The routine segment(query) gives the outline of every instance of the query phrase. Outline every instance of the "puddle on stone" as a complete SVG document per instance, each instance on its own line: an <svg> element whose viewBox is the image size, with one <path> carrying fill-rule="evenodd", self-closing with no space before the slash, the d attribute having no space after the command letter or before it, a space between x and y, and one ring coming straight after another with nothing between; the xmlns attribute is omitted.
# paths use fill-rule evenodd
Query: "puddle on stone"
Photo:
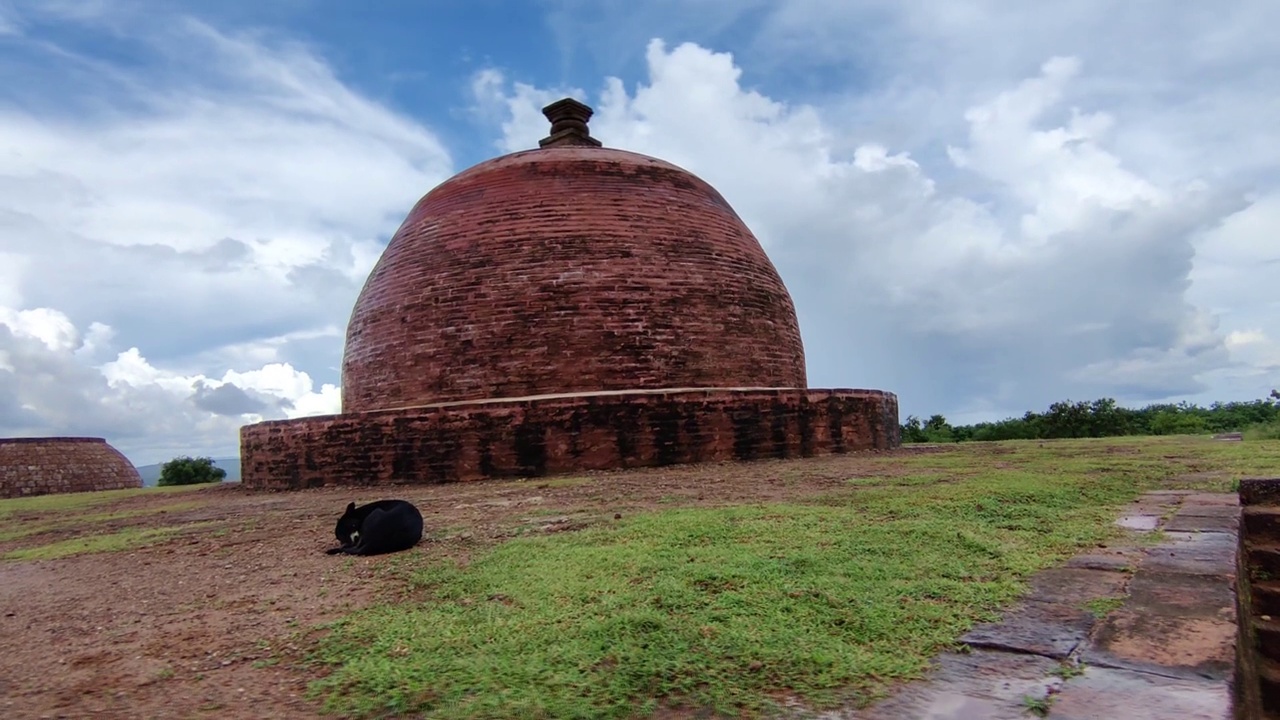
<svg viewBox="0 0 1280 720"><path fill-rule="evenodd" d="M1116 522L1116 524L1127 529L1146 532L1153 531L1157 528L1159 521L1159 517L1152 515L1127 515L1119 518Z"/></svg>

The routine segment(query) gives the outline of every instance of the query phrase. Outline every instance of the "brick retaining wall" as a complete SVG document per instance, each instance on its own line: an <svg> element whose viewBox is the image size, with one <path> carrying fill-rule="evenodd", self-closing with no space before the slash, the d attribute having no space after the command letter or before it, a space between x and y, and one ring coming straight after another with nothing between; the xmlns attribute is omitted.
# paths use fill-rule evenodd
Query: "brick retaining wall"
<svg viewBox="0 0 1280 720"><path fill-rule="evenodd" d="M1239 495L1241 507L1237 569L1237 659L1234 683L1234 716L1236 720L1267 720L1280 717L1280 478L1247 478L1240 481Z"/></svg>
<svg viewBox="0 0 1280 720"><path fill-rule="evenodd" d="M900 444L897 397L892 393L868 390L742 389L738 390L680 390L594 394L448 404L397 410L324 416L258 423L241 428L242 481L247 487L292 489L330 485L366 485L455 482L491 477L536 476L581 471L705 462L810 456L851 451L894 448Z"/></svg>
<svg viewBox="0 0 1280 720"><path fill-rule="evenodd" d="M142 487L141 477L131 462L102 438L61 437L0 439L0 497L6 498L61 493L82 492Z"/></svg>

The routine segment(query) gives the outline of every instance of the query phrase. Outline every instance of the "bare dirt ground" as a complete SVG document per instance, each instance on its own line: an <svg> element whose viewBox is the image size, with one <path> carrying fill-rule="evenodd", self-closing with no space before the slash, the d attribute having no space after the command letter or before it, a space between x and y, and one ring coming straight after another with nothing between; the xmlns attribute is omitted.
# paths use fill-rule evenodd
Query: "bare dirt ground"
<svg viewBox="0 0 1280 720"><path fill-rule="evenodd" d="M283 493L256 492L232 484L179 493L146 493L83 512L145 510L146 514L94 524L94 532L203 523L148 547L46 560L0 561L0 714L7 718L321 718L318 706L303 697L316 669L302 667L302 632L397 591L382 571L405 554L366 558L324 555L323 550L336 544L332 526L346 504L396 496L413 501L424 514L428 536L411 553L464 561L483 546L520 533L571 530L641 511L675 506L744 504L814 496L845 487L847 478L863 474L893 475L893 457L933 450L915 449L801 460L640 470L575 477L425 486L326 489ZM57 529L1 543L0 552L45 545L86 531ZM64 512L11 516L6 529L70 516ZM195 502L196 508L159 513L159 507Z"/></svg>

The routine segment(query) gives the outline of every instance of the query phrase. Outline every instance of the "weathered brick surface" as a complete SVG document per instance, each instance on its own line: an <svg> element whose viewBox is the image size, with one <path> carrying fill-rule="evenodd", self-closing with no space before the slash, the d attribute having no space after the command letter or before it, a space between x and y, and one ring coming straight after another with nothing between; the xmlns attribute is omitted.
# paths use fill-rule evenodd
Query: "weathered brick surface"
<svg viewBox="0 0 1280 720"><path fill-rule="evenodd" d="M142 487L142 481L137 469L118 451L101 438L60 437L0 439L0 497L6 498L61 493L94 491Z"/></svg>
<svg viewBox="0 0 1280 720"><path fill-rule="evenodd" d="M412 409L335 415L259 423L241 428L242 481L249 487L291 489L335 485L369 485L465 481L489 477L537 476L578 471L702 462L809 456L899 446L898 399L891 393L868 390L743 389L640 392L449 404Z"/></svg>
<svg viewBox="0 0 1280 720"><path fill-rule="evenodd" d="M1261 720L1280 717L1280 618L1273 614L1275 606L1280 605L1280 478L1241 478L1238 493L1241 510L1237 552L1236 592L1238 632L1236 640L1236 668L1234 682L1234 719L1239 720Z"/></svg>
<svg viewBox="0 0 1280 720"><path fill-rule="evenodd" d="M486 160L436 187L414 206L367 280L349 321L342 376L343 412L364 412L459 400L507 398L546 394L669 388L806 387L804 352L792 300L758 241L716 189L690 173L664 161L616 149L560 144Z"/></svg>

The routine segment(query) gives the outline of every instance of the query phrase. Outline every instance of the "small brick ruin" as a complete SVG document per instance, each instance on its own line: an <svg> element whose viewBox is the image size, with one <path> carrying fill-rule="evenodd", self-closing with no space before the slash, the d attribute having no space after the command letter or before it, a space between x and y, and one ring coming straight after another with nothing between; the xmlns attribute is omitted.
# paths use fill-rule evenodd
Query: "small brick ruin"
<svg viewBox="0 0 1280 720"><path fill-rule="evenodd" d="M127 458L102 438L70 437L0 438L0 498L23 497L59 493L87 492L142 487L142 480L136 468Z"/></svg>
<svg viewBox="0 0 1280 720"><path fill-rule="evenodd" d="M537 148L484 161L435 187L416 204L392 238L361 291L348 325L342 372L342 414L253 424L241 429L242 482L249 487L288 489L323 486L445 482L672 464L798 457L899 446L898 399L888 391L807 389L804 351L793 301L764 249L725 199L708 183L667 161L604 146L588 132L591 108L567 98L544 108L552 130Z"/></svg>

